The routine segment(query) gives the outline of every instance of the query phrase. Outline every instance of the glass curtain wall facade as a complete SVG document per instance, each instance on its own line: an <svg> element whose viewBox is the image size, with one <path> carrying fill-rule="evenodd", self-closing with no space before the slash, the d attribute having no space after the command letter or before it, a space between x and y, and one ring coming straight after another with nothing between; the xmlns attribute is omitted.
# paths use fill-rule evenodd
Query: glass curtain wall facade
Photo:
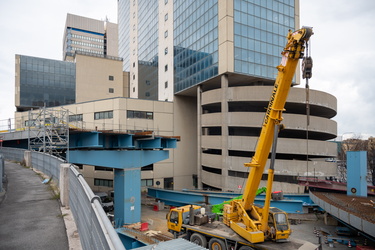
<svg viewBox="0 0 375 250"><path fill-rule="evenodd" d="M138 0L138 98L154 100L158 100L158 14L159 16L158 7L158 1Z"/></svg>
<svg viewBox="0 0 375 250"><path fill-rule="evenodd" d="M123 70L131 73L131 80L136 81L138 88L138 98L157 100L158 87L164 87L164 82L159 84L158 67L166 67L159 64L158 46L165 46L162 42L165 36L173 36L173 69L169 68L162 71L173 73L173 92L178 93L218 75L219 53L218 37L220 32L227 32L218 30L218 11L219 5L218 0L197 0L191 1L177 0L161 1L164 5L173 3L173 32L163 33L163 37L159 37L158 30L162 24L158 23L158 16L161 12L160 1L135 0L118 0L119 14L119 55L124 58ZM274 80L277 73L275 68L280 62L280 54L285 44L285 37L290 29L295 30L295 0L269 0L265 1L257 0L233 0L233 33L234 51L227 52L234 55L234 66L233 73L258 77L269 80ZM131 20L136 20L135 24L131 24ZM136 61L132 59L134 53L136 57ZM137 33L136 40L132 36Z"/></svg>
<svg viewBox="0 0 375 250"><path fill-rule="evenodd" d="M190 1L178 0L174 0L174 88L174 92L176 93L215 76L218 74L218 4L217 0L208 1L202 0Z"/></svg>
<svg viewBox="0 0 375 250"><path fill-rule="evenodd" d="M75 63L69 62L46 59L20 55L20 106L16 108L21 108L43 107L45 103L45 106L50 107L76 103L75 102L75 78L76 72Z"/></svg>
<svg viewBox="0 0 375 250"><path fill-rule="evenodd" d="M250 0L234 0L234 71L237 73L251 75L264 78L275 79L276 73L275 67L280 64L280 53L284 48L286 41L286 36L289 29L295 30L295 0L270 1Z"/></svg>
<svg viewBox="0 0 375 250"><path fill-rule="evenodd" d="M131 28L129 24L130 22L130 1L126 0L119 0L118 3L118 25L119 33L118 31L119 39L119 56L123 58L123 71L129 72L130 68L130 50L129 46L130 36L130 28Z"/></svg>

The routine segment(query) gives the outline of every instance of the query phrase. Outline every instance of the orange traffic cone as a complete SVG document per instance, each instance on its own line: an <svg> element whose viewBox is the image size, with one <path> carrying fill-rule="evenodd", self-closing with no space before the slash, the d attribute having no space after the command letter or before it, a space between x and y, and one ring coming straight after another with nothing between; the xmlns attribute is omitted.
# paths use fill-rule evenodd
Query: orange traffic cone
<svg viewBox="0 0 375 250"><path fill-rule="evenodd" d="M351 241L350 239L348 242L348 248L352 248Z"/></svg>

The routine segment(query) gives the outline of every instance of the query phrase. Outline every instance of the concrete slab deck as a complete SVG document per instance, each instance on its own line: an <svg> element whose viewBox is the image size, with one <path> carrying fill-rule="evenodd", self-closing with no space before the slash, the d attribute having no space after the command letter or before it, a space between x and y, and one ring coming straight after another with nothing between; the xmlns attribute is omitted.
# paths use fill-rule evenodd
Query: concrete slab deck
<svg viewBox="0 0 375 250"><path fill-rule="evenodd" d="M16 163L5 162L5 172L7 179L6 192L1 193L0 200L0 250L4 249L45 249L64 250L69 249L68 239L66 233L65 225L58 200L53 198L53 194L48 185L42 184L42 180L35 172Z"/></svg>

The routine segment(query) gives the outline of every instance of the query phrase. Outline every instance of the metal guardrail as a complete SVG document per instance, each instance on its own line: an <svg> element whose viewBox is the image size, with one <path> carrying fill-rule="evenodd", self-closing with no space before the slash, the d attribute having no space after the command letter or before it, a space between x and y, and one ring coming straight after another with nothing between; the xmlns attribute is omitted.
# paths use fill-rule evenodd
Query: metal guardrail
<svg viewBox="0 0 375 250"><path fill-rule="evenodd" d="M121 250L125 249L117 233L112 226L101 205L99 197L94 194L81 174L75 169L74 165L71 165L69 169L69 203L80 237L83 249L117 249ZM42 153L31 151L31 157L32 167L42 172L47 175L52 177L55 181L59 182L60 174L60 164L64 163L64 161L54 156ZM0 150L5 159L13 161L24 162L25 149L8 148L2 147Z"/></svg>
<svg viewBox="0 0 375 250"><path fill-rule="evenodd" d="M6 147L2 147L1 149L0 147L0 153L2 153L3 154L5 159L12 161L22 162L24 159L24 155L25 149L11 148Z"/></svg>
<svg viewBox="0 0 375 250"><path fill-rule="evenodd" d="M60 164L64 163L64 160L61 159L51 155L39 152L33 151L31 151L31 157L32 167L43 173L48 176L59 184L60 176Z"/></svg>
<svg viewBox="0 0 375 250"><path fill-rule="evenodd" d="M81 243L84 249L125 249L122 243L103 209L101 205L100 198L94 194L81 174L76 170L74 166L71 166L69 170L69 185L70 189L75 191L69 195L69 202L74 218L78 218L76 222L81 239Z"/></svg>

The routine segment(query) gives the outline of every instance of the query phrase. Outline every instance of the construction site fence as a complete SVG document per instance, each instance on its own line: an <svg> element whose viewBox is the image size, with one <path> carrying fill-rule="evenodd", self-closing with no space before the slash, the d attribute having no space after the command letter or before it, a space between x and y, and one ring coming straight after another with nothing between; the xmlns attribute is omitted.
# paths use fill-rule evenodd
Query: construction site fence
<svg viewBox="0 0 375 250"><path fill-rule="evenodd" d="M100 198L95 195L85 180L82 174L78 172L75 165L70 164L69 169L69 206L72 212L80 236L81 244L83 249L125 249L118 235L107 216L101 205ZM60 182L60 169L62 164L66 164L63 160L51 155L43 153L31 151L31 167L43 173L51 178L58 183ZM24 149L1 147L0 152L5 160L19 162L24 165L26 164L29 151Z"/></svg>

